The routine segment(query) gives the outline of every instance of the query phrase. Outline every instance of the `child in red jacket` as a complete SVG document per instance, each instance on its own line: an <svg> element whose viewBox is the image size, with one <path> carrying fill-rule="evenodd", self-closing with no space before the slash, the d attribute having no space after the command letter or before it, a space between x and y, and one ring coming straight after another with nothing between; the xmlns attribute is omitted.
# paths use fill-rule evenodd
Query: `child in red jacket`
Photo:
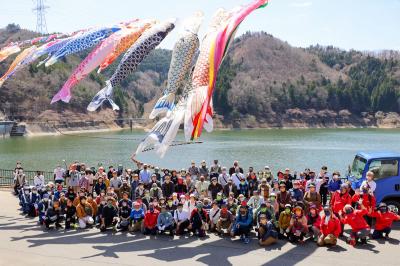
<svg viewBox="0 0 400 266"><path fill-rule="evenodd" d="M144 219L144 234L150 234L155 235L157 230L156 224L157 226L157 221L159 213L159 211L155 208L153 203L150 203L149 205L149 209L146 213Z"/></svg>
<svg viewBox="0 0 400 266"><path fill-rule="evenodd" d="M372 216L376 218L375 230L374 231L372 235L373 240L374 239L378 239L383 238L383 233L385 233L385 238L387 239L389 238L389 234L391 231L391 229L393 221L398 221L400 220L400 216L388 210L388 206L384 203L380 203L377 211L372 214Z"/></svg>
<svg viewBox="0 0 400 266"><path fill-rule="evenodd" d="M334 246L337 242L337 240L341 232L341 225L340 221L328 206L324 208L324 213L321 218L320 229L321 234L317 241L318 246L330 245Z"/></svg>
<svg viewBox="0 0 400 266"><path fill-rule="evenodd" d="M340 213L347 204L351 205L352 199L348 192L348 185L346 184L342 184L339 191L334 192L334 193L331 200L331 204L333 212L338 218L339 216L339 211ZM344 225L342 224L341 229L341 231L340 235L343 235Z"/></svg>
<svg viewBox="0 0 400 266"><path fill-rule="evenodd" d="M367 244L367 237L370 233L370 227L366 222L364 218L368 211L366 209L362 204L361 206L361 210L354 210L351 205L346 205L343 210L345 214L344 218L342 215L342 211L339 213L341 222L344 224L349 224L352 230L348 243L355 246L360 238L362 244Z"/></svg>

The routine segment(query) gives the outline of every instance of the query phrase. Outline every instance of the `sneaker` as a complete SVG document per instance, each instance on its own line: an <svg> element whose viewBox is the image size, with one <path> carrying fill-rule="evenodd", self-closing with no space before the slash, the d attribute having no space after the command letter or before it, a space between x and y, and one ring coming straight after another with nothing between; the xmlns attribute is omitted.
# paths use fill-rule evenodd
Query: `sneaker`
<svg viewBox="0 0 400 266"><path fill-rule="evenodd" d="M241 235L240 238L241 241L244 241L245 237L244 235Z"/></svg>
<svg viewBox="0 0 400 266"><path fill-rule="evenodd" d="M248 237L245 237L243 241L245 244L249 244L250 240Z"/></svg>

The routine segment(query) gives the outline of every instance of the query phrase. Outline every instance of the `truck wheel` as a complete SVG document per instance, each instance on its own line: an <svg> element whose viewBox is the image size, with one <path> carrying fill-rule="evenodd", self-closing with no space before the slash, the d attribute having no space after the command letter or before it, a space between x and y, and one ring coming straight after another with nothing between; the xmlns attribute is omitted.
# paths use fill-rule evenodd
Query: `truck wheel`
<svg viewBox="0 0 400 266"><path fill-rule="evenodd" d="M396 201L385 201L385 202L387 205L389 210L390 210L398 214L400 213L399 211L400 209L400 202Z"/></svg>

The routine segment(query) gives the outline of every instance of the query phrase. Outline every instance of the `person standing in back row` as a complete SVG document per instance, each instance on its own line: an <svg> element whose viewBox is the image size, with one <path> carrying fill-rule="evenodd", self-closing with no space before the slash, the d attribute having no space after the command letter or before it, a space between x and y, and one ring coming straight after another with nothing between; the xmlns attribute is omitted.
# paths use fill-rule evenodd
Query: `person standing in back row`
<svg viewBox="0 0 400 266"><path fill-rule="evenodd" d="M236 174L236 168L239 168L239 172L242 174L244 173L243 168L242 169L239 165L239 162L238 161L234 161L233 165L229 170L229 175L231 175L232 176L235 172Z"/></svg>

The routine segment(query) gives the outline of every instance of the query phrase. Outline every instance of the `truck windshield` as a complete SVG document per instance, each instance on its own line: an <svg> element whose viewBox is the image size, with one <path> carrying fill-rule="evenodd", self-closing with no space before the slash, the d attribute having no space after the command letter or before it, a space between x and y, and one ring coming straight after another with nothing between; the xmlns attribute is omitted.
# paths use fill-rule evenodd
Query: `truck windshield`
<svg viewBox="0 0 400 266"><path fill-rule="evenodd" d="M351 171L351 175L355 177L356 179L360 179L362 177L363 171L364 171L367 160L361 157L357 156L356 156L353 162Z"/></svg>

